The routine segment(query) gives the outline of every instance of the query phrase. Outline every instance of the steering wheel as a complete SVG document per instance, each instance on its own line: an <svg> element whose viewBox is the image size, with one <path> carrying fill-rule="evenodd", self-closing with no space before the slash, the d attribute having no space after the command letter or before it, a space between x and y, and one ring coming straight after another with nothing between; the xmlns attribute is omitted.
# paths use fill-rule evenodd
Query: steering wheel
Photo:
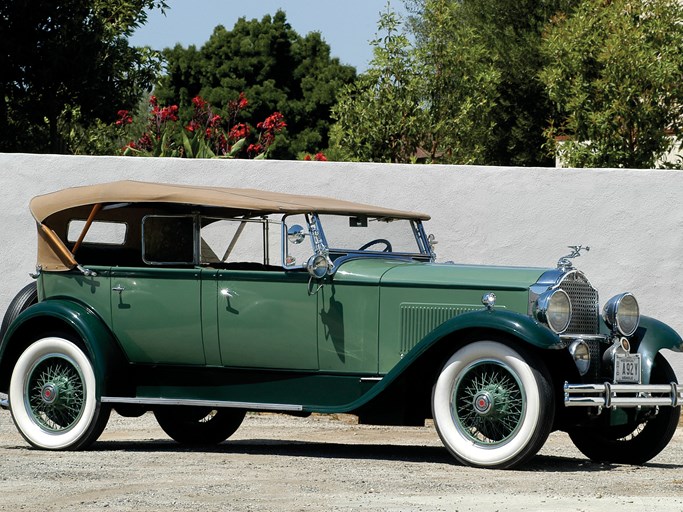
<svg viewBox="0 0 683 512"><path fill-rule="evenodd" d="M390 242L388 240L379 238L370 241L360 247L359 250L364 250L376 244L380 243L385 244L386 247L381 251L384 252L391 252L392 250L392 246Z"/></svg>

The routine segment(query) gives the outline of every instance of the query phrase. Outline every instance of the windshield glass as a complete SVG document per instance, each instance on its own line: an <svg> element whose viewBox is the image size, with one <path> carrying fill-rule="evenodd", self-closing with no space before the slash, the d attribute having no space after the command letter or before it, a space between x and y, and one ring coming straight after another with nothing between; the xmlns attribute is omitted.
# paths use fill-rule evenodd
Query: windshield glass
<svg viewBox="0 0 683 512"><path fill-rule="evenodd" d="M319 217L327 244L331 253L339 252L344 253L361 250L375 252L387 252L416 255L424 255L418 244L417 235L417 228L413 221L402 219L391 219L355 216L327 215L321 215Z"/></svg>

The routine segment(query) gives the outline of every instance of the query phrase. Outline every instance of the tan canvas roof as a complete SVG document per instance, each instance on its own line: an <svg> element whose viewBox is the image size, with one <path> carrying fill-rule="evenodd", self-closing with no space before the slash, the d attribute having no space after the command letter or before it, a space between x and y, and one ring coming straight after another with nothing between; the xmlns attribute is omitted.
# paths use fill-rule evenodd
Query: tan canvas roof
<svg viewBox="0 0 683 512"><path fill-rule="evenodd" d="M305 213L312 212L428 220L429 216L421 213L389 209L324 197L289 194L248 189L197 186L129 181L120 181L108 183L71 188L33 198L30 204L31 212L37 221L41 222L52 214L74 207L104 203L123 203L130 202L191 204L218 207L262 213Z"/></svg>

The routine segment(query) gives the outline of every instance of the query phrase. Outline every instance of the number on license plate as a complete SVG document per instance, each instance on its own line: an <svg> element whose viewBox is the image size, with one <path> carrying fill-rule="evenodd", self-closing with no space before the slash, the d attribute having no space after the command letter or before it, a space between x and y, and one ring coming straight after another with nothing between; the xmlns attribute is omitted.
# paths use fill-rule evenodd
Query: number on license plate
<svg viewBox="0 0 683 512"><path fill-rule="evenodd" d="M640 354L616 354L614 364L614 383L640 383L641 373L641 361Z"/></svg>

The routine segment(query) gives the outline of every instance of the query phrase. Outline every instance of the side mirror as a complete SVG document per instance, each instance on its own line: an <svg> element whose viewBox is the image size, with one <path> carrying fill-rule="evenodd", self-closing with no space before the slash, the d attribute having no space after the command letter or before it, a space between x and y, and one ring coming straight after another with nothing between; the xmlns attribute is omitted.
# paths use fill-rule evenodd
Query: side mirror
<svg viewBox="0 0 683 512"><path fill-rule="evenodd" d="M297 245L302 243L305 239L305 235L304 228L300 225L297 224L290 227L287 232L287 238L290 243Z"/></svg>
<svg viewBox="0 0 683 512"><path fill-rule="evenodd" d="M328 258L323 254L315 254L309 258L306 268L311 276L317 279L322 279L327 274L330 269L330 262Z"/></svg>

